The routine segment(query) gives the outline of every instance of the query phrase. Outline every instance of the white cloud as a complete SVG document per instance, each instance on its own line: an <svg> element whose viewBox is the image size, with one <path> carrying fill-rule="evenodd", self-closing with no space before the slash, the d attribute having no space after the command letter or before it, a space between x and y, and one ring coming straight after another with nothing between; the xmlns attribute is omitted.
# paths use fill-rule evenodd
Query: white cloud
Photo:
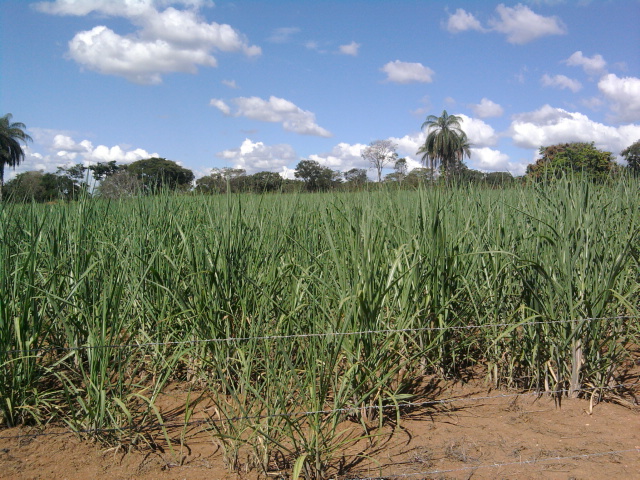
<svg viewBox="0 0 640 480"><path fill-rule="evenodd" d="M166 41L173 46L185 49L212 49L229 52L242 52L248 56L260 55L261 51L260 47L249 45L245 37L228 25L214 22L208 23L193 10L179 10L171 7L161 12L154 11L142 17L138 23L143 27L140 37Z"/></svg>
<svg viewBox="0 0 640 480"><path fill-rule="evenodd" d="M315 51L318 53L322 54L326 54L328 53L327 49L322 47L317 41L311 40L307 41L304 45L307 49Z"/></svg>
<svg viewBox="0 0 640 480"><path fill-rule="evenodd" d="M262 142L254 142L249 139L245 139L239 148L226 150L218 153L217 156L232 164L234 168L241 168L246 170L249 175L261 171L280 171L285 172L285 168L289 165L296 162L298 158L297 154L291 146L287 144L281 144L270 146L266 145Z"/></svg>
<svg viewBox="0 0 640 480"><path fill-rule="evenodd" d="M598 84L598 88L611 103L610 108L614 112L616 120L633 122L640 121L640 78L634 77L626 77L620 78L613 74L608 74L601 78Z"/></svg>
<svg viewBox="0 0 640 480"><path fill-rule="evenodd" d="M577 112L569 112L565 110L546 105L535 111L521 114L514 116L509 131L515 145L522 148L531 149L537 149L542 146L571 142L594 142L596 147L612 152L616 155L624 148L640 138L640 125L626 125L618 127L609 126L591 120L584 114Z"/></svg>
<svg viewBox="0 0 640 480"><path fill-rule="evenodd" d="M362 144L350 144L342 142L333 147L330 152L319 154L311 154L308 158L317 162L326 167L342 172L347 171L353 168L369 168L369 163L360 156L366 145Z"/></svg>
<svg viewBox="0 0 640 480"><path fill-rule="evenodd" d="M148 41L140 40L134 37L123 37L104 26L97 26L91 30L78 33L69 43L69 52L72 59L88 68L100 73L121 76L134 83L147 84L157 84L162 82L161 74L172 72L196 73L198 65L213 67L217 65L216 59L203 50L185 50L177 48L162 40Z"/></svg>
<svg viewBox="0 0 640 480"><path fill-rule="evenodd" d="M483 147L495 145L498 140L498 136L493 128L482 120L469 117L463 114L457 114L455 115L461 118L461 128L466 134L470 144L474 147Z"/></svg>
<svg viewBox="0 0 640 480"><path fill-rule="evenodd" d="M346 55L357 56L361 44L357 43L353 41L349 44L339 46L339 53Z"/></svg>
<svg viewBox="0 0 640 480"><path fill-rule="evenodd" d="M511 162L509 156L500 151L486 147L481 148L471 148L471 156L469 160L469 167L473 169L489 172L507 171L516 176L523 175L526 171L526 163Z"/></svg>
<svg viewBox="0 0 640 480"><path fill-rule="evenodd" d="M583 55L582 51L575 51L568 59L563 62L570 66L581 66L587 74L593 75L604 73L607 63L601 55L597 54L592 57L587 57Z"/></svg>
<svg viewBox="0 0 640 480"><path fill-rule="evenodd" d="M484 29L476 18L471 14L460 8L458 8L455 13L450 15L447 22L446 27L447 30L452 33L457 33L468 30L484 31Z"/></svg>
<svg viewBox="0 0 640 480"><path fill-rule="evenodd" d="M504 111L502 107L498 104L486 98L482 98L479 104L470 105L472 109L477 116L481 118L498 117L503 115Z"/></svg>
<svg viewBox="0 0 640 480"><path fill-rule="evenodd" d="M216 108L221 111L224 115L230 115L231 110L229 106L222 100L218 99L211 99L210 104L210 106L212 106Z"/></svg>
<svg viewBox="0 0 640 480"><path fill-rule="evenodd" d="M233 89L238 89L239 87L235 81L236 80L222 80L221 83L226 86Z"/></svg>
<svg viewBox="0 0 640 480"><path fill-rule="evenodd" d="M567 30L561 21L556 17L545 17L532 11L529 7L519 4L514 7L508 7L503 4L496 6L496 11L500 18L498 19L492 18L489 23L493 30L505 34L509 43L516 44L524 44L544 36L566 34Z"/></svg>
<svg viewBox="0 0 640 480"><path fill-rule="evenodd" d="M240 116L264 122L281 123L284 129L288 131L304 135L311 135L325 137L332 137L331 132L319 126L316 122L315 116L312 112L303 110L291 102L285 99L272 96L267 100L255 96L253 97L239 97L231 100L236 107L236 111L232 112L228 105L224 101L217 99L212 99L210 104L220 110L226 115Z"/></svg>
<svg viewBox="0 0 640 480"><path fill-rule="evenodd" d="M61 15L84 16L94 12L112 16L130 17L144 14L153 9L174 4L196 9L207 6L213 6L212 0L56 0L52 2L42 1L34 4L36 9L41 12L56 15Z"/></svg>
<svg viewBox="0 0 640 480"><path fill-rule="evenodd" d="M35 4L35 8L41 12L56 15L63 15L84 16L94 12L101 13L105 15L118 16L129 16L140 15L153 8L155 2L151 0L57 0L53 2L39 2Z"/></svg>
<svg viewBox="0 0 640 480"><path fill-rule="evenodd" d="M25 161L14 171L10 172L9 179L22 172L34 170L42 170L48 172L54 172L59 167L69 166L76 163L80 163L86 166L101 162L115 161L119 163L129 163L139 160L159 156L159 153L151 153L141 148L131 148L120 145L111 146L101 145L94 146L92 142L85 139L77 143L68 132L34 128L29 130L34 132L34 140L49 152L44 155L31 149L26 150Z"/></svg>
<svg viewBox="0 0 640 480"><path fill-rule="evenodd" d="M397 61L389 62L383 66L381 70L387 74L387 81L404 84L413 83L431 83L434 71L420 63L413 63L396 60Z"/></svg>
<svg viewBox="0 0 640 480"><path fill-rule="evenodd" d="M135 32L123 36L102 24L89 30L78 32L69 43L69 56L82 66L99 73L121 76L135 83L156 84L162 82L162 74L174 72L196 73L199 66L216 67L218 61L212 56L213 51L241 52L250 57L262 54L260 47L249 44L245 37L228 25L205 21L198 13L198 8L208 2L193 0L184 0L179 2L142 0L91 0L79 1L66 0L53 3L39 3L36 8L46 13L62 15L85 15L94 11L109 16L124 16L138 28ZM157 11L156 6L162 6L177 3L193 7L184 11L169 7L162 11Z"/></svg>
<svg viewBox="0 0 640 480"><path fill-rule="evenodd" d="M582 87L582 85L579 81L570 78L564 75L556 75L552 77L545 73L540 80L542 85L546 87L556 87L562 89L568 89L575 93L579 91Z"/></svg>
<svg viewBox="0 0 640 480"><path fill-rule="evenodd" d="M267 40L272 43L276 43L280 44L289 42L293 36L301 31L299 27L282 27L274 30L271 35Z"/></svg>
<svg viewBox="0 0 640 480"><path fill-rule="evenodd" d="M426 139L426 134L423 132L415 132L417 133L408 134L402 137L390 137L389 140L398 145L397 150L400 157L408 157L416 160L418 157L416 153L420 146L424 144Z"/></svg>

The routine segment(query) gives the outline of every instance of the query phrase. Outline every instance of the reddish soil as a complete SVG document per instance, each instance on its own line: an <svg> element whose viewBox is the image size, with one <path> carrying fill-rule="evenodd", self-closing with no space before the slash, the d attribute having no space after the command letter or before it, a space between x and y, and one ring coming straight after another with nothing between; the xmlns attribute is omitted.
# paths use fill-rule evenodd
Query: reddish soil
<svg viewBox="0 0 640 480"><path fill-rule="evenodd" d="M340 474L331 473L331 477L343 479L399 477L409 479L577 479L608 478L623 479L640 478L640 408L636 399L640 399L640 388L636 388L625 397L592 406L588 400L563 400L560 406L548 397L514 396L509 392L488 391L481 385L468 384L464 386L450 386L439 393L440 398L469 398L440 406L420 408L406 414L400 424L392 432L390 427L377 437L373 446L362 442L338 453L335 463L347 465ZM177 440L156 450L144 449L127 453L120 449L107 449L69 435L51 435L17 438L0 438L0 479L29 479L70 480L94 478L117 479L255 479L261 477L255 469L238 473L225 469L222 453L211 436L198 426L186 433L183 445ZM164 396L162 408L166 413L173 409L177 412L185 396L178 388ZM27 428L0 430L0 437L32 433ZM270 478L286 478L286 473L273 472ZM65 430L49 428L44 433L51 434ZM176 428L173 438L179 439L181 430ZM365 450L368 457L356 456ZM475 397L494 397L478 401ZM241 470L246 466L240 456Z"/></svg>

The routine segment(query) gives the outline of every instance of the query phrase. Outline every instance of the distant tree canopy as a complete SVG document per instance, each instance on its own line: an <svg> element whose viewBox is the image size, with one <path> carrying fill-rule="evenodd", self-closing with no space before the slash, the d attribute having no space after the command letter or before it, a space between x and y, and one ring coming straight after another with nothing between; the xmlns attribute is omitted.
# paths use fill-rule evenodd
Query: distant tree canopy
<svg viewBox="0 0 640 480"><path fill-rule="evenodd" d="M594 181L603 181L618 170L618 166L613 160L612 153L597 149L593 143L574 142L541 147L539 151L541 158L534 163L527 166L526 176L537 181L556 179L568 174L581 174Z"/></svg>
<svg viewBox="0 0 640 480"><path fill-rule="evenodd" d="M330 189L340 182L340 178L341 174L321 165L317 161L309 160L302 160L297 165L294 173L295 177L305 181L306 189L310 191L322 191Z"/></svg>
<svg viewBox="0 0 640 480"><path fill-rule="evenodd" d="M280 191L284 183L283 177L276 172L265 171L261 171L251 175L246 175L245 169L225 168L221 169L214 169L211 174L200 178L196 182L195 192L209 194L232 192L234 193L243 192L252 192L259 193Z"/></svg>
<svg viewBox="0 0 640 480"><path fill-rule="evenodd" d="M390 140L377 140L372 142L363 150L361 155L364 160L368 161L372 168L375 168L377 173L378 182L382 181L382 171L386 165L397 162L397 157L396 149L398 145Z"/></svg>
<svg viewBox="0 0 640 480"><path fill-rule="evenodd" d="M28 201L45 202L57 200L70 200L75 199L87 188L84 183L78 183L68 176L51 173L44 173L40 171L29 171L17 175L16 177L7 183L5 187L7 198L13 201L19 202Z"/></svg>
<svg viewBox="0 0 640 480"><path fill-rule="evenodd" d="M416 168L408 172L408 173L403 180L404 185L408 187L413 188L417 187L422 184L429 184L434 182L434 177L432 168Z"/></svg>
<svg viewBox="0 0 640 480"><path fill-rule="evenodd" d="M496 187L507 186L511 185L515 183L515 179L510 172L491 172L486 174L484 179L485 183L489 186Z"/></svg>
<svg viewBox="0 0 640 480"><path fill-rule="evenodd" d="M275 172L263 171L262 172L258 172L250 176L252 190L258 193L263 192L272 192L280 190L284 180L281 175Z"/></svg>
<svg viewBox="0 0 640 480"><path fill-rule="evenodd" d="M127 171L135 176L141 181L144 188L149 191L156 191L165 188L172 190L188 188L191 184L195 177L192 171L182 167L175 162L162 158L153 157L148 159L140 160L132 163L127 166Z"/></svg>
<svg viewBox="0 0 640 480"><path fill-rule="evenodd" d="M94 180L101 181L110 176L116 173L127 169L126 165L118 165L115 160L107 162L98 162L97 164L89 166L88 168L92 173Z"/></svg>
<svg viewBox="0 0 640 480"><path fill-rule="evenodd" d="M343 176L346 183L354 187L358 187L362 186L367 183L368 179L367 174L367 170L365 169L352 168L350 170L343 172Z"/></svg>
<svg viewBox="0 0 640 480"><path fill-rule="evenodd" d="M245 181L244 177L247 172L243 169L228 168L226 167L221 169L217 168L213 169L209 175L199 178L196 182L196 187L195 191L198 193L212 194L217 193L226 193L229 186L231 192L241 191L244 189Z"/></svg>
<svg viewBox="0 0 640 480"><path fill-rule="evenodd" d="M640 174L640 140L638 140L621 152L621 156L627 161L628 167L635 175Z"/></svg>
<svg viewBox="0 0 640 480"><path fill-rule="evenodd" d="M100 197L111 199L116 199L134 196L143 191L143 185L141 180L135 175L129 172L125 169L120 169L110 173L103 179L98 188L97 192Z"/></svg>

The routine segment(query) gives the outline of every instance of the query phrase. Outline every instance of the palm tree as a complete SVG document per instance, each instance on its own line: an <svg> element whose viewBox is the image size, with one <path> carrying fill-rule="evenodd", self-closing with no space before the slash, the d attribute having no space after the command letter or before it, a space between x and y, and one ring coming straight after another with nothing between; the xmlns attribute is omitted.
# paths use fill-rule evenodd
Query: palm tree
<svg viewBox="0 0 640 480"><path fill-rule="evenodd" d="M26 157L20 142L25 142L33 140L30 136L24 132L25 124L18 122L11 122L12 114L9 113L0 118L0 201L2 198L2 188L4 184L4 166L8 165L14 168L20 164Z"/></svg>
<svg viewBox="0 0 640 480"><path fill-rule="evenodd" d="M433 175L434 169L440 165L445 175L447 175L457 170L462 163L464 156L470 157L470 145L467 137L460 124L461 118L454 115L448 115L445 109L440 117L433 115L428 116L421 128L427 127L428 134L425 142L416 153L422 155L422 161L426 165L428 161Z"/></svg>

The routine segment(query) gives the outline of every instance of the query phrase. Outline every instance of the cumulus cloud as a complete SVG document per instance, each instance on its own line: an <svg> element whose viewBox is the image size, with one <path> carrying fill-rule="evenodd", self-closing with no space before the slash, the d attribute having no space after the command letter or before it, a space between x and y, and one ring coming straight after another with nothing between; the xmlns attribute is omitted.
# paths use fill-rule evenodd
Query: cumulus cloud
<svg viewBox="0 0 640 480"><path fill-rule="evenodd" d="M35 8L41 12L56 15L63 15L84 16L96 12L106 15L117 16L130 16L139 15L153 8L155 3L153 0L56 0L52 2L39 2L35 4Z"/></svg>
<svg viewBox="0 0 640 480"><path fill-rule="evenodd" d="M640 137L640 125L633 124L616 127L606 125L593 121L583 114L578 112L571 112L545 105L536 111L524 113L515 116L510 126L509 132L516 146L528 149L538 149L539 147L568 142L594 142L597 148L603 149L617 154Z"/></svg>
<svg viewBox="0 0 640 480"><path fill-rule="evenodd" d="M464 9L458 8L455 13L450 15L446 24L446 29L452 33L458 33L469 30L474 30L483 32L485 30L480 23L472 14L465 11Z"/></svg>
<svg viewBox="0 0 640 480"><path fill-rule="evenodd" d="M463 114L457 114L455 115L461 118L461 128L466 134L470 144L474 147L478 147L491 146L496 144L498 140L498 136L493 128L482 120L469 117Z"/></svg>
<svg viewBox="0 0 640 480"><path fill-rule="evenodd" d="M614 115L614 120L631 122L640 121L640 78L634 77L626 77L620 78L613 74L609 74L602 77L597 86L602 93L610 102L610 107Z"/></svg>
<svg viewBox="0 0 640 480"><path fill-rule="evenodd" d="M586 73L592 75L600 74L604 72L607 64L603 57L597 53L592 57L587 57L583 55L582 51L577 51L563 62L570 66L581 66Z"/></svg>
<svg viewBox="0 0 640 480"><path fill-rule="evenodd" d="M488 27L483 27L479 20L463 9L459 8L455 13L450 15L444 27L451 33L458 33L469 30L473 30L485 33L491 31L505 34L509 43L521 45L545 36L567 34L567 29L558 17L545 17L534 12L527 6L519 4L514 7L509 7L501 4L496 7L497 16L488 20Z"/></svg>
<svg viewBox="0 0 640 480"><path fill-rule="evenodd" d="M469 160L470 168L488 172L508 171L514 175L521 175L525 173L526 169L526 165L522 163L511 162L508 155L498 150L485 147L480 148L471 148L471 156Z"/></svg>
<svg viewBox="0 0 640 480"><path fill-rule="evenodd" d="M332 137L330 132L316 123L315 114L309 111L303 110L288 100L272 96L267 100L255 97L240 97L230 100L235 106L235 112L231 112L231 108L223 101L218 99L212 99L210 104L220 110L223 114L238 117L244 117L264 122L281 123L284 130L304 135L309 135L325 137Z"/></svg>
<svg viewBox="0 0 640 480"><path fill-rule="evenodd" d="M339 46L339 53L346 55L357 56L361 44L357 43L353 41L349 44L347 44Z"/></svg>
<svg viewBox="0 0 640 480"><path fill-rule="evenodd" d="M362 144L350 144L342 142L332 148L330 152L319 154L311 154L308 158L317 162L326 167L342 172L347 171L353 168L369 168L369 163L360 156L366 145Z"/></svg>
<svg viewBox="0 0 640 480"><path fill-rule="evenodd" d="M88 166L101 162L115 161L119 163L129 163L139 160L159 156L158 152L151 153L141 148L132 148L121 145L110 146L102 145L94 146L92 142L86 139L78 142L67 132L35 128L30 130L34 133L34 138L37 143L46 149L48 153L34 152L32 148L26 150L25 161L8 176L9 179L22 172L34 170L53 172L59 167L63 167L78 163Z"/></svg>
<svg viewBox="0 0 640 480"><path fill-rule="evenodd" d="M69 57L88 69L104 74L121 76L132 82L144 84L156 84L161 82L163 74L174 72L196 73L199 66L216 67L218 61L212 56L213 51L240 52L250 57L262 54L260 47L249 44L247 38L228 25L205 21L198 12L198 8L207 2L194 0L177 2L142 0L89 0L82 2L67 0L57 2L36 4L38 9L46 13L62 15L85 15L94 11L109 16L126 17L137 29L133 34L121 35L104 25L98 25L90 30L78 32L69 43ZM169 7L160 12L155 7L175 3L193 7L184 11Z"/></svg>
<svg viewBox="0 0 640 480"><path fill-rule="evenodd" d="M266 145L262 142L254 142L249 139L245 139L239 148L225 150L215 155L228 162L233 164L234 168L241 168L246 170L249 175L260 171L279 171L286 174L287 166L297 161L298 157L293 148L289 144Z"/></svg>
<svg viewBox="0 0 640 480"><path fill-rule="evenodd" d="M381 71L387 74L387 81L401 84L416 83L431 83L434 71L420 63L413 63L396 60L397 61L389 62L382 67Z"/></svg>
<svg viewBox="0 0 640 480"><path fill-rule="evenodd" d="M564 75L556 75L552 77L545 73L540 80L542 85L546 87L554 87L562 89L568 89L575 93L579 91L582 87L582 85L579 81L570 78Z"/></svg>
<svg viewBox="0 0 640 480"><path fill-rule="evenodd" d="M147 84L159 84L162 80L161 74L173 72L196 73L198 65L213 67L217 65L216 59L203 50L185 50L177 48L162 40L146 41L130 37L124 37L117 34L105 26L97 26L91 30L78 33L69 43L69 51L70 57L80 64L99 73L121 76L134 83Z"/></svg>
<svg viewBox="0 0 640 480"><path fill-rule="evenodd" d="M503 4L499 4L495 9L500 19L494 18L489 20L489 24L493 30L505 34L509 43L516 44L525 44L544 36L566 34L567 30L563 23L556 17L545 17L532 11L529 7L519 4L514 7L508 7Z"/></svg>
<svg viewBox="0 0 640 480"><path fill-rule="evenodd" d="M486 98L482 98L479 104L471 105L472 110L477 116L481 118L498 117L503 115L504 111L502 107L498 104Z"/></svg>
<svg viewBox="0 0 640 480"><path fill-rule="evenodd" d="M224 115L230 115L231 110L229 106L222 100L218 99L211 99L210 104L210 106L212 106L216 108L221 111Z"/></svg>

